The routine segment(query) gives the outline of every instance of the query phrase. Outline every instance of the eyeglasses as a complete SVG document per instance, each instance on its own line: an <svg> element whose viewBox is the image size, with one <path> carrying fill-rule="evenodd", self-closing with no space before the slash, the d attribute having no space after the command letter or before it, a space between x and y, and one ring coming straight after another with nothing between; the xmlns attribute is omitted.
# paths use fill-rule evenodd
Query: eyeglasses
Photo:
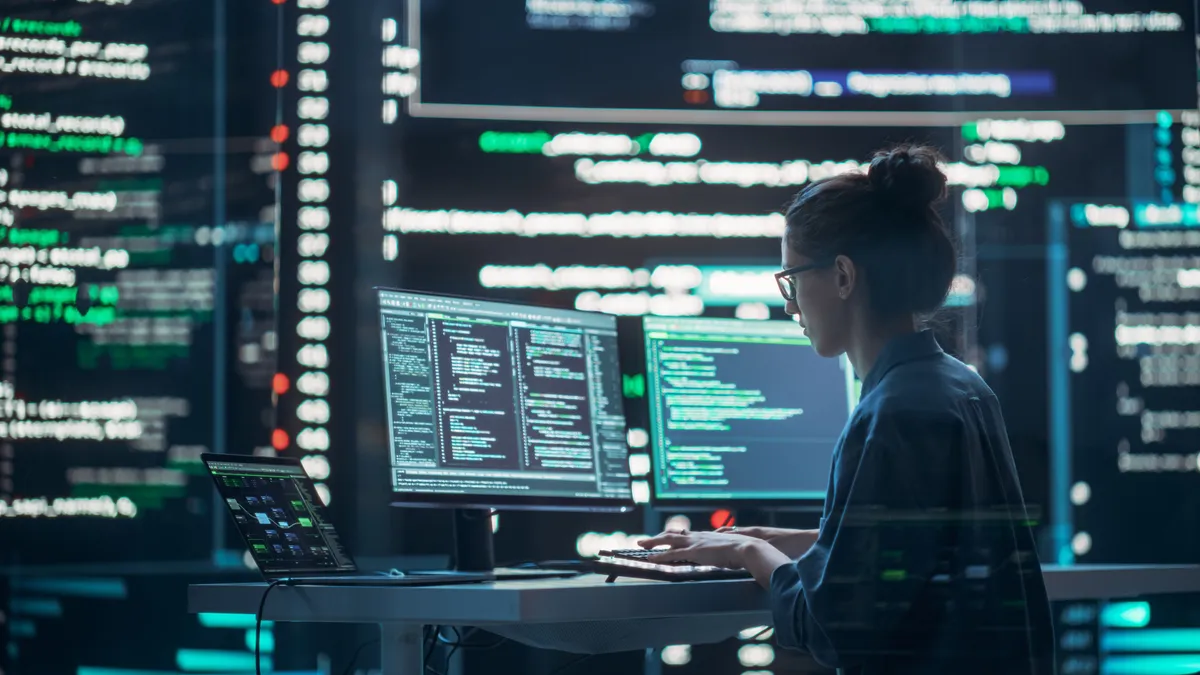
<svg viewBox="0 0 1200 675"><path fill-rule="evenodd" d="M781 294L785 300L791 302L796 300L796 293L797 293L795 277L799 274L811 270L827 267L832 265L833 261L822 261L798 266L786 269L779 272L774 275Z"/></svg>

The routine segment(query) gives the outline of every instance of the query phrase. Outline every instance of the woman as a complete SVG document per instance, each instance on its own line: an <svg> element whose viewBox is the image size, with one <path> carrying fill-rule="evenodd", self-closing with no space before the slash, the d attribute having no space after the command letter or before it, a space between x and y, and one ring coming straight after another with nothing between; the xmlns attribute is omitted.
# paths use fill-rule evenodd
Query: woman
<svg viewBox="0 0 1200 675"><path fill-rule="evenodd" d="M909 146L875 154L867 173L846 174L817 182L802 190L788 210L782 244L783 270L776 275L788 306L819 354L828 358L845 354L862 380L861 399L836 446L820 529L803 531L768 528L724 528L716 532L668 532L642 542L646 548L671 547L651 559L747 569L769 591L779 644L806 650L823 665L854 673L991 673L1007 675L1053 672L1053 639L1049 605L1003 420L995 395L974 371L943 352L930 332L918 330L918 319L943 305L956 270L956 251L935 208L947 191L934 149Z"/></svg>

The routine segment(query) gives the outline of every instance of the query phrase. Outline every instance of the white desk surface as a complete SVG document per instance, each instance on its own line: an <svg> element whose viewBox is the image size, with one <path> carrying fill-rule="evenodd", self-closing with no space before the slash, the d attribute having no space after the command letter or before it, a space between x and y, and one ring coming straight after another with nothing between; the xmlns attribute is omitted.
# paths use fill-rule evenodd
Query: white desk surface
<svg viewBox="0 0 1200 675"><path fill-rule="evenodd" d="M767 593L751 580L691 582L660 582L624 578L607 585L602 575L585 575L573 578L421 587L387 586L279 586L272 591L264 611L264 619L287 621L443 624L448 625L484 625L645 620L675 617L722 616L738 621L769 623ZM1200 592L1200 565L1080 565L1043 567L1050 600L1113 599L1146 595ZM189 586L189 612L257 613L265 583L232 584L226 583Z"/></svg>

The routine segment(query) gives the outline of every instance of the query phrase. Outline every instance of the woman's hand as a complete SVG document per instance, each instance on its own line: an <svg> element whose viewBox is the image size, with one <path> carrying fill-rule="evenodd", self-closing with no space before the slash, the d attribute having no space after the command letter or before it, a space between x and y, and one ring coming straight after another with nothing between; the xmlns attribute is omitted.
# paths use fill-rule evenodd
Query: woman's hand
<svg viewBox="0 0 1200 675"><path fill-rule="evenodd" d="M733 569L746 569L763 588L770 588L770 579L775 569L792 562L782 551L761 539L745 535L740 532L666 532L638 543L648 549L667 544L671 549L658 552L648 558L648 562L660 563L688 561L698 565L708 565Z"/></svg>
<svg viewBox="0 0 1200 675"><path fill-rule="evenodd" d="M725 533L736 534L766 541L792 559L796 559L803 555L816 541L820 530L800 530L770 527L753 526L749 527L725 527L718 529L716 533Z"/></svg>
<svg viewBox="0 0 1200 675"><path fill-rule="evenodd" d="M744 554L748 546L756 543L754 539L739 533L719 532L674 532L668 531L638 543L644 548L652 549L658 546L667 545L672 548L657 552L648 558L647 562L658 563L688 561L697 565L706 565L734 569L741 569L745 567Z"/></svg>

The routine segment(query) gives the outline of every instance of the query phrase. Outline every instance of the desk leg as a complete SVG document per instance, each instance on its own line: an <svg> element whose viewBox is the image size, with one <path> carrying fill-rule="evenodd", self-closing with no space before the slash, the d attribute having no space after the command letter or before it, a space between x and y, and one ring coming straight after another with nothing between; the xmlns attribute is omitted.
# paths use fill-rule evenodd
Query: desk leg
<svg viewBox="0 0 1200 675"><path fill-rule="evenodd" d="M381 675L423 675L424 661L423 626L415 624L380 623L381 649Z"/></svg>

